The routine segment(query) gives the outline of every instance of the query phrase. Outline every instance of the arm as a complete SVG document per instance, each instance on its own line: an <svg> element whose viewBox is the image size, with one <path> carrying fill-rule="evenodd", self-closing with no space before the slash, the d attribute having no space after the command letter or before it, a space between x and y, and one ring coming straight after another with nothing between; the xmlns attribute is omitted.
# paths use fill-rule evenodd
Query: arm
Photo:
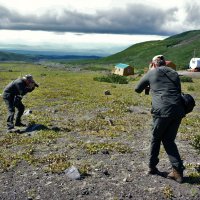
<svg viewBox="0 0 200 200"><path fill-rule="evenodd" d="M30 82L32 83L29 83L27 87L26 86L27 92L31 92L36 88L34 87L38 87L40 86L36 83L34 82Z"/></svg>
<svg viewBox="0 0 200 200"><path fill-rule="evenodd" d="M135 88L135 92L140 93L146 88L149 87L149 80L148 75L149 77L148 73L145 75L144 75L136 86Z"/></svg>
<svg viewBox="0 0 200 200"><path fill-rule="evenodd" d="M18 90L19 95L23 96L27 93L26 88L26 86L24 82L17 80L15 84L16 89Z"/></svg>

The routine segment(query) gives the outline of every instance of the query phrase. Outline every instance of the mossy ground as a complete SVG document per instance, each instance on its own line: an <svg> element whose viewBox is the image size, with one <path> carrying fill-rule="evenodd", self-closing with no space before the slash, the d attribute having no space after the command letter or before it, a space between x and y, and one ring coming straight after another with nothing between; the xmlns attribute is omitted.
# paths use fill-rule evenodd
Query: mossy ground
<svg viewBox="0 0 200 200"><path fill-rule="evenodd" d="M193 112L183 119L178 135L177 140L181 155L186 163L187 181L183 186L176 186L175 182L158 177L144 177L143 173L147 168L151 123L150 107L151 103L151 97L143 94L136 94L133 89L139 78L133 79L127 84L116 84L94 81L94 77L102 76L105 72L83 70L72 72L64 68L56 68L24 63L0 63L0 94L4 87L11 81L26 74L32 74L40 86L24 97L23 101L27 109L33 110L31 114L23 117L23 121L30 124L40 124L48 128L33 133L13 134L6 133L6 120L7 110L1 97L0 100L0 108L1 112L0 121L0 172L2 179L0 185L4 185L1 189L5 198L13 199L12 188L6 184L6 179L11 181L11 177L16 178L13 184L16 189L23 186L24 192L20 189L16 193L16 199L31 197L35 199L39 198L49 198L47 192L51 193L54 187L59 184L64 185L57 188L58 198L53 193L51 199L73 199L112 199L126 198L136 192L145 199L159 195L163 198L181 197L174 188L178 189L188 197L197 198L199 194L200 175L196 168L199 162L198 145L200 114L199 116L200 79L193 79L193 83L183 82L182 87L183 91L191 93L195 97L196 106ZM65 184L73 185L62 172L72 165L76 166L85 177L84 181L76 182L72 190ZM170 166L163 147L160 156L160 167L167 171ZM106 90L110 91L111 95L104 95ZM150 185L154 179L156 188ZM47 180L47 175L51 177L51 181ZM25 173L30 177L20 176ZM44 187L43 193L39 188ZM142 179L146 180L145 184ZM104 191L103 195L100 190Z"/></svg>

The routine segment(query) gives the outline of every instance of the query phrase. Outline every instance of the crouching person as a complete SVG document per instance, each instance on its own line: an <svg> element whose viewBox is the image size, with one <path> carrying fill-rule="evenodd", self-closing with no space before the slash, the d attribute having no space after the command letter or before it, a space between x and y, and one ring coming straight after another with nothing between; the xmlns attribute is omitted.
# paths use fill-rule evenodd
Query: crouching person
<svg viewBox="0 0 200 200"><path fill-rule="evenodd" d="M6 86L3 93L3 100L4 100L8 110L7 126L8 132L11 132L14 127L15 126L27 126L21 122L21 118L24 112L25 108L25 107L22 102L22 97L28 93L28 92L32 92L35 88L35 87L39 87L39 86L33 79L32 75L26 75L22 78L19 78L13 81ZM15 121L15 125L14 122L15 108L18 110Z"/></svg>
<svg viewBox="0 0 200 200"><path fill-rule="evenodd" d="M177 72L170 68L166 66L165 60L162 55L158 55L153 58L152 62L154 66L154 69L149 70L147 74L142 77L135 89L136 93L140 93L148 87L150 88L150 93L152 97L152 108L151 112L153 117L152 138L151 143L149 163L149 169L148 174L160 174L159 170L157 169L157 165L159 162L159 157L158 159L161 143L162 143L167 154L168 154L169 160L172 166L172 172L168 174L168 178L171 178L175 180L180 183L183 181L183 172L184 168L175 140L178 130L180 124L182 119L185 115L184 108L181 99L181 85L179 77Z"/></svg>

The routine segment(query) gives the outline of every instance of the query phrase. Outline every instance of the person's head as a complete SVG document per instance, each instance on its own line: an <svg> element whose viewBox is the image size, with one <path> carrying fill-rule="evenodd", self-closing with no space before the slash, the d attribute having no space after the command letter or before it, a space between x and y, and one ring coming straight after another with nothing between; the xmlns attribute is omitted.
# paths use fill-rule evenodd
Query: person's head
<svg viewBox="0 0 200 200"><path fill-rule="evenodd" d="M38 87L38 85L34 80L32 75L31 74L27 74L29 75L26 75L22 78L26 83L28 87Z"/></svg>
<svg viewBox="0 0 200 200"><path fill-rule="evenodd" d="M152 60L152 64L154 68L161 66L165 66L166 64L165 59L163 55L158 55L154 56Z"/></svg>

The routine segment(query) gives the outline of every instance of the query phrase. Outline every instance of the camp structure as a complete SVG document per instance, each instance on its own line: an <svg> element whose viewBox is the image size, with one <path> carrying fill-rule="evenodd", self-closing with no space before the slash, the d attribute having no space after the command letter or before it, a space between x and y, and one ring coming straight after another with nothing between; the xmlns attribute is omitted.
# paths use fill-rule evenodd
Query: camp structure
<svg viewBox="0 0 200 200"><path fill-rule="evenodd" d="M127 64L119 63L118 64L117 63L112 71L113 74L122 75L120 76L125 76L134 75L134 68L131 66Z"/></svg>
<svg viewBox="0 0 200 200"><path fill-rule="evenodd" d="M167 66L175 70L176 70L176 65L171 61L164 61L166 62L166 66Z"/></svg>
<svg viewBox="0 0 200 200"><path fill-rule="evenodd" d="M189 67L190 69L188 70L196 72L197 70L199 73L200 69L200 58L193 58L190 60Z"/></svg>

